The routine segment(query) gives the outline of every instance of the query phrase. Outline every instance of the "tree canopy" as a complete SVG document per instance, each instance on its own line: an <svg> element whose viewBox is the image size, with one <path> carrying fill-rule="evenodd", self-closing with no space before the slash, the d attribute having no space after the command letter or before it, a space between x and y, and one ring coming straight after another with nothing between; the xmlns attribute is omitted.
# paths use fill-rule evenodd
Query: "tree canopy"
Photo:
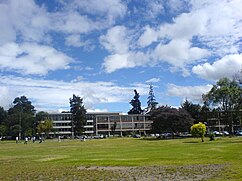
<svg viewBox="0 0 242 181"><path fill-rule="evenodd" d="M135 95L131 101L130 102L131 106L132 104L132 109L127 113L130 114L140 114L144 111L141 109L141 103L139 99L139 97L140 97L138 92L136 91L138 90L134 90Z"/></svg>
<svg viewBox="0 0 242 181"><path fill-rule="evenodd" d="M207 94L203 95L203 99L206 104L211 107L212 105L214 111L221 112L223 113L221 118L219 119L223 119L229 126L229 132L233 134L233 122L237 119L238 119L239 114L239 110L241 110L242 108L242 88L236 81L228 79L229 78L222 78L215 84Z"/></svg>
<svg viewBox="0 0 242 181"><path fill-rule="evenodd" d="M35 130L34 119L35 109L31 102L32 101L27 100L29 99L25 96L21 96L14 99L13 103L13 107L11 107L8 111L8 118L7 125L9 129L9 135L13 136L17 136L17 133L21 138L23 134L23 136L27 136L31 135L34 131Z"/></svg>
<svg viewBox="0 0 242 181"><path fill-rule="evenodd" d="M199 122L200 119L201 121L202 111L202 107L198 104L194 104L186 99L183 103L182 102L181 108L187 111L195 121Z"/></svg>
<svg viewBox="0 0 242 181"><path fill-rule="evenodd" d="M229 80L231 79L226 78L222 78L214 85L213 86L209 92L203 96L204 101L207 101L209 105L213 104L212 105L217 107L223 111L234 110L242 109L242 101L241 103L242 95L242 89L239 85L239 84L234 81Z"/></svg>
<svg viewBox="0 0 242 181"><path fill-rule="evenodd" d="M196 124L195 123L192 127L191 125L191 134L196 137L200 137L203 143L204 141L204 136L206 132L206 125L200 122Z"/></svg>
<svg viewBox="0 0 242 181"><path fill-rule="evenodd" d="M70 111L73 115L73 123L71 123L75 125L72 125L74 130L74 132L76 136L82 134L82 133L84 130L84 125L86 124L85 113L86 115L86 110L83 104L83 99L78 96L77 97L74 93L73 96L73 97L69 99L70 103Z"/></svg>
<svg viewBox="0 0 242 181"><path fill-rule="evenodd" d="M193 124L193 120L189 113L188 113L183 109L180 108L178 109L167 106L162 106L154 110L150 113L151 119L154 121L152 125L152 130L154 133L169 132L184 132L189 131L190 126Z"/></svg>
<svg viewBox="0 0 242 181"><path fill-rule="evenodd" d="M158 102L156 101L153 89L153 86L151 85L150 84L149 95L147 99L147 105L148 105L146 109L147 109L146 112L148 113L153 110L156 109L156 108L158 104Z"/></svg>
<svg viewBox="0 0 242 181"><path fill-rule="evenodd" d="M53 121L49 119L47 119L38 124L37 128L37 132L40 134L45 133L43 134L48 135L50 131L51 132L53 129Z"/></svg>

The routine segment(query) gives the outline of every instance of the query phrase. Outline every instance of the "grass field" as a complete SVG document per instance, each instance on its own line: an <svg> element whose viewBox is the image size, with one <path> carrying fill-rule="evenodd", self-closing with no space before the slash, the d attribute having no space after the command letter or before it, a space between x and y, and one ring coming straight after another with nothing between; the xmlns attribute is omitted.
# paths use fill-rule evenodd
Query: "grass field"
<svg viewBox="0 0 242 181"><path fill-rule="evenodd" d="M16 144L15 142L5 141L0 142L0 180L96 180L190 180L242 180L242 137L235 137L233 138L217 138L217 140L211 142L207 140L203 143L198 139L193 138L170 140L137 139L129 138L118 138L98 140L91 140L84 142L77 140L66 140L59 142L56 140L48 140L42 144L29 142L26 146L22 143Z"/></svg>

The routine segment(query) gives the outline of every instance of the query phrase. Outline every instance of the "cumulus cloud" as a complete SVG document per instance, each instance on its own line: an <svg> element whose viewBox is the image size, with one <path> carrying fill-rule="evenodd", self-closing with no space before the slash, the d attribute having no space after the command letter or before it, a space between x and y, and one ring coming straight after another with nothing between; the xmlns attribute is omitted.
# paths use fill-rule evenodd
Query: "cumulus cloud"
<svg viewBox="0 0 242 181"><path fill-rule="evenodd" d="M15 71L25 75L31 74L34 75L44 75L46 74L50 71L54 71L60 69L65 69L69 67L68 65L72 60L71 58L64 54L51 47L42 45L40 45L33 43L25 43L21 44L11 43L7 43L0 47L0 70Z"/></svg>
<svg viewBox="0 0 242 181"><path fill-rule="evenodd" d="M197 102L202 100L202 94L204 94L208 92L212 87L212 85L196 86L180 86L173 84L168 84L167 89L167 94L170 96L174 96L179 97L183 99L186 98L193 101Z"/></svg>
<svg viewBox="0 0 242 181"><path fill-rule="evenodd" d="M124 16L127 10L127 8L125 4L120 0L105 0L101 1L97 0L91 0L93 1L85 0L80 1L78 0L73 0L69 6L70 7L74 9L78 9L88 14L97 15L101 15L106 16L109 21L111 22L115 21L116 18Z"/></svg>
<svg viewBox="0 0 242 181"><path fill-rule="evenodd" d="M49 80L27 78L11 76L1 76L0 83L0 89L1 93L0 98L0 106L5 106L5 107L11 103L15 97L25 95L32 101L38 111L43 110L69 109L69 98L74 94L81 96L83 98L85 107L88 109L95 109L95 105L102 103L127 102L133 95L133 91L136 87L140 93L145 93L148 91L144 85L128 86L119 86L111 82L90 82L81 80L77 82L78 81L73 81L69 82Z"/></svg>
<svg viewBox="0 0 242 181"><path fill-rule="evenodd" d="M10 90L5 86L0 86L0 93L1 91L0 97L0 101L1 105L0 106L4 108L4 109L8 109L11 102L12 102L11 98L12 98L10 94Z"/></svg>
<svg viewBox="0 0 242 181"><path fill-rule="evenodd" d="M211 64L209 63L200 64L192 68L193 73L194 73L203 78L209 80L217 80L224 77L228 77L233 78L237 72L239 72L242 68L242 54L234 54L230 55L227 55Z"/></svg>
<svg viewBox="0 0 242 181"><path fill-rule="evenodd" d="M20 0L11 0L7 1L1 1L0 6L0 45L9 42L17 40L17 36L21 36L21 39L25 41L38 41L42 42L48 40L47 31L49 30L50 24L49 14L47 12L44 7L40 7L36 5L34 1L30 0L26 0L24 3Z"/></svg>
<svg viewBox="0 0 242 181"><path fill-rule="evenodd" d="M139 46L144 47L145 47L151 44L152 42L157 41L157 32L148 25L149 26L144 27L144 33L142 34L141 35L138 40L137 43Z"/></svg>
<svg viewBox="0 0 242 181"><path fill-rule="evenodd" d="M156 65L166 61L172 68L171 70L181 70L185 76L190 75L190 71L187 66L193 65L200 61L211 60L211 56L216 55L222 57L231 54L235 54L239 52L240 48L239 41L242 33L242 16L238 8L242 6L242 2L238 1L228 1L222 0L219 4L213 1L207 1L201 2L194 0L190 1L183 1L181 6L188 10L174 17L172 22L168 23L163 23L154 26L148 25L141 29L142 32L139 37L128 34L121 34L122 39L129 39L129 48L125 47L130 50L125 56L130 58L119 64L116 62L111 60L110 56L106 57L104 64L113 62L116 68L108 72L112 72L119 69L140 66L145 66ZM132 59L131 55L135 52L142 52L149 61L142 61L141 65L139 61ZM174 1L169 1L168 6L174 11L178 12L181 10L175 5ZM137 46L136 49L132 49L135 41ZM104 47L111 52L110 47ZM121 48L116 46L119 50Z"/></svg>
<svg viewBox="0 0 242 181"><path fill-rule="evenodd" d="M206 49L202 49L197 47L192 47L191 43L188 41L184 39L175 39L165 45L161 44L160 44L157 46L154 52L154 58L160 60L165 61L170 64L176 67L182 67L187 64L191 63L196 60L199 60L207 56L209 53Z"/></svg>
<svg viewBox="0 0 242 181"><path fill-rule="evenodd" d="M111 53L123 54L128 52L129 50L129 40L127 34L126 27L122 26L115 26L108 30L107 34L100 37L100 42L105 48L106 49Z"/></svg>

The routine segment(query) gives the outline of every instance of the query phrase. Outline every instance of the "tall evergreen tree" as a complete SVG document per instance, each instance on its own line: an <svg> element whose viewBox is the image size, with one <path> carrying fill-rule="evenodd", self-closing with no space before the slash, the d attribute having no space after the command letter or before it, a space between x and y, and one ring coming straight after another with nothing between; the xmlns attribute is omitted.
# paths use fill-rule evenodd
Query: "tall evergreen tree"
<svg viewBox="0 0 242 181"><path fill-rule="evenodd" d="M78 96L77 96L74 94L73 93L73 97L69 99L70 101L70 111L73 115L73 121L72 125L74 130L73 129L75 136L82 134L82 133L84 130L84 125L86 124L85 113L86 115L86 110L83 104L83 99Z"/></svg>
<svg viewBox="0 0 242 181"><path fill-rule="evenodd" d="M135 95L134 98L130 101L130 105L131 104L133 108L127 113L129 114L140 114L144 111L141 109L141 103L139 99L139 94L135 89L134 91Z"/></svg>
<svg viewBox="0 0 242 181"><path fill-rule="evenodd" d="M6 135L8 127L6 126L7 116L7 111L5 111L3 107L0 107L0 137Z"/></svg>
<svg viewBox="0 0 242 181"><path fill-rule="evenodd" d="M199 121L203 121L203 122L206 120L201 120L201 109L202 109L200 105L198 104L194 104L186 99L182 105L181 106L183 109L187 111L196 122L197 124Z"/></svg>
<svg viewBox="0 0 242 181"><path fill-rule="evenodd" d="M23 136L31 136L31 135L34 131L35 127L34 123L34 119L35 109L31 102L28 99L26 96L23 96L15 98L13 102L14 106L9 109L8 112L8 127L10 128L10 132L9 134L13 136L17 136L17 134L20 138Z"/></svg>
<svg viewBox="0 0 242 181"><path fill-rule="evenodd" d="M156 102L155 96L153 91L153 87L154 86L150 85L149 94L148 98L146 99L148 99L147 104L148 105L146 109L147 114L148 113L153 110L156 109L156 108L158 104L158 102Z"/></svg>

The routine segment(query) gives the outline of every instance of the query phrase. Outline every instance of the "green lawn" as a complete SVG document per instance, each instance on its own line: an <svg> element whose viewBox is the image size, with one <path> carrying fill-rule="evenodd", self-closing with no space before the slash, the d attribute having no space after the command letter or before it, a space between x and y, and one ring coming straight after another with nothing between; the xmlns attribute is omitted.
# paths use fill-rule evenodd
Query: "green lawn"
<svg viewBox="0 0 242 181"><path fill-rule="evenodd" d="M123 138L96 140L91 140L84 142L77 140L65 140L59 143L57 140L48 140L42 144L29 142L26 146L23 143L17 144L15 142L5 141L0 142L0 180L89 180L109 180L110 178L119 180L125 176L110 169L87 169L97 165L101 168L119 166L124 166L127 168L154 168L160 166L164 167L165 171L170 172L182 172L199 172L199 168L209 168L203 172L209 172L208 169L216 167L219 169L211 170L215 174L207 180L242 180L242 151L242 137L236 137L232 138L217 138L217 140L211 142L207 140L203 143L198 139L193 138L170 140L162 140ZM193 169L196 165L201 165Z"/></svg>

